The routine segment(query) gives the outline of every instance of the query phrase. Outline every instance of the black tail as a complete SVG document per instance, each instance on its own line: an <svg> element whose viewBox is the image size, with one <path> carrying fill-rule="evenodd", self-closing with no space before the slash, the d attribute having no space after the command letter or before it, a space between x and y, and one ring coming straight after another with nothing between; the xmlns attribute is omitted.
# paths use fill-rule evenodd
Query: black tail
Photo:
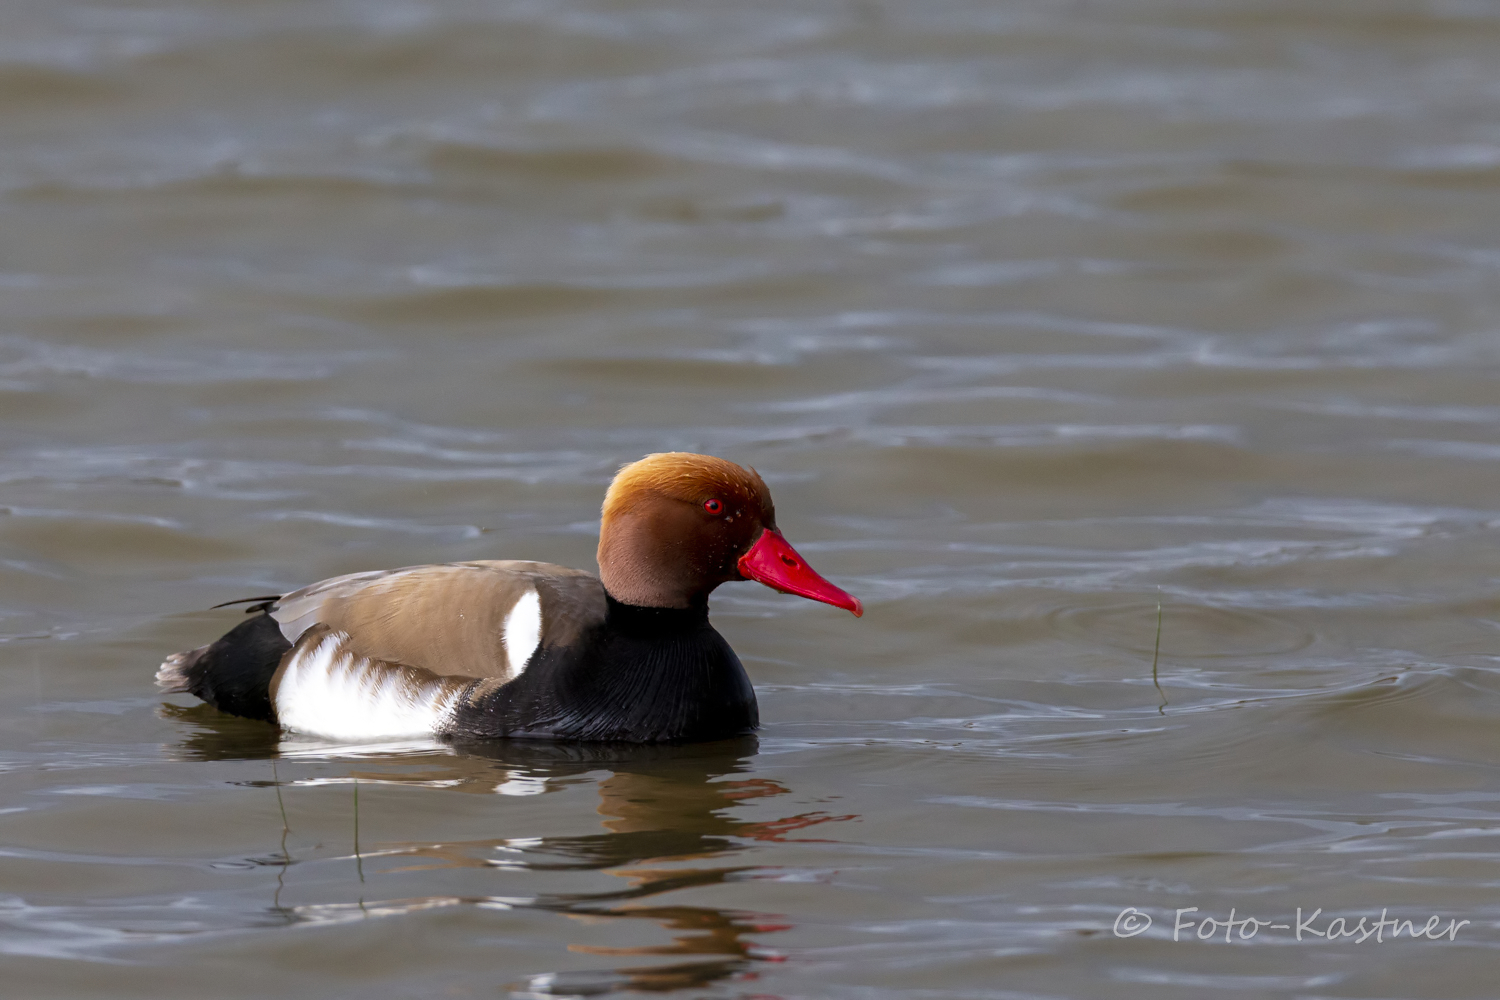
<svg viewBox="0 0 1500 1000"><path fill-rule="evenodd" d="M274 619L263 612L243 622L210 645L168 657L157 673L157 685L168 691L190 693L225 712L247 718L276 722L269 690L270 682L283 656L291 647Z"/></svg>

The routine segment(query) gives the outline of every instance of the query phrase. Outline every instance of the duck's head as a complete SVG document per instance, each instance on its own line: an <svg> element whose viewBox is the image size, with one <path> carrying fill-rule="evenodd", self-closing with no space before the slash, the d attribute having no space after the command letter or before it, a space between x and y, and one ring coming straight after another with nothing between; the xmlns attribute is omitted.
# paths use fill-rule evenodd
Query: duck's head
<svg viewBox="0 0 1500 1000"><path fill-rule="evenodd" d="M752 579L783 592L796 594L862 614L862 603L813 571L776 528L774 506L767 486L755 471L715 457L688 453L659 453L623 467L610 486L604 501L598 560L605 589L618 601L639 606L685 608L705 603L710 592L723 582Z"/></svg>

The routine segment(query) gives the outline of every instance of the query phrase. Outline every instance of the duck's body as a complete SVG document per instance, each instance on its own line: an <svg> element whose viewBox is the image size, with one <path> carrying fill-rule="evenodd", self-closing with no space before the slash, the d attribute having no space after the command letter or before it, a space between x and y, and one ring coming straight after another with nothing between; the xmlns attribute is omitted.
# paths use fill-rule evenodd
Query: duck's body
<svg viewBox="0 0 1500 1000"><path fill-rule="evenodd" d="M158 672L158 684L166 690L191 693L226 711L341 740L425 736L468 738L509 737L646 742L718 739L747 733L759 722L753 689L735 653L707 621L707 594L724 580L751 578L861 613L858 602L808 569L776 529L768 491L755 473L704 455L654 455L621 471L606 500L600 547L601 576L539 562L483 561L413 567L336 577L254 605L251 618L209 646L169 657Z"/></svg>

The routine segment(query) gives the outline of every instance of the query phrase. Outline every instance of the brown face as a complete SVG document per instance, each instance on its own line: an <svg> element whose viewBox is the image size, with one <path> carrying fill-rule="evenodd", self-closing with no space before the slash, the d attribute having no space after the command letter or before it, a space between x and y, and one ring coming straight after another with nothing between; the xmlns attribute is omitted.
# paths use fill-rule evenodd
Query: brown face
<svg viewBox="0 0 1500 1000"><path fill-rule="evenodd" d="M704 602L711 591L723 582L752 578L779 589L850 608L858 615L858 602L812 572L776 530L774 506L767 488L757 473L721 459L686 453L655 454L623 468L610 487L604 504L599 559L602 580L613 597L626 603L660 607L688 607Z"/></svg>
<svg viewBox="0 0 1500 1000"><path fill-rule="evenodd" d="M774 525L774 510L767 487L754 472L720 459L685 453L652 455L621 470L605 498L599 557L602 579L615 599L650 606L686 607L702 601L719 583L742 578L735 564L769 523Z"/></svg>
<svg viewBox="0 0 1500 1000"><path fill-rule="evenodd" d="M774 527L774 511L769 508L769 495L763 505L759 495L736 484L704 484L691 495L659 498L654 505L653 527L663 550L676 545L692 577L709 590L723 582L743 579L737 565L739 559L767 527Z"/></svg>

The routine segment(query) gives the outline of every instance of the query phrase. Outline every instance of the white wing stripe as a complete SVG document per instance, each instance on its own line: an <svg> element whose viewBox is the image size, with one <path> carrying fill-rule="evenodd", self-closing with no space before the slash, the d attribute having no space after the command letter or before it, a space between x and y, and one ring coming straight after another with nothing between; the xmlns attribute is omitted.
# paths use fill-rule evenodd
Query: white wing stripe
<svg viewBox="0 0 1500 1000"><path fill-rule="evenodd" d="M507 615L504 626L504 639L509 669L508 680L517 677L525 670L532 655L540 644L542 623L539 594L533 589L525 592L516 602Z"/></svg>

